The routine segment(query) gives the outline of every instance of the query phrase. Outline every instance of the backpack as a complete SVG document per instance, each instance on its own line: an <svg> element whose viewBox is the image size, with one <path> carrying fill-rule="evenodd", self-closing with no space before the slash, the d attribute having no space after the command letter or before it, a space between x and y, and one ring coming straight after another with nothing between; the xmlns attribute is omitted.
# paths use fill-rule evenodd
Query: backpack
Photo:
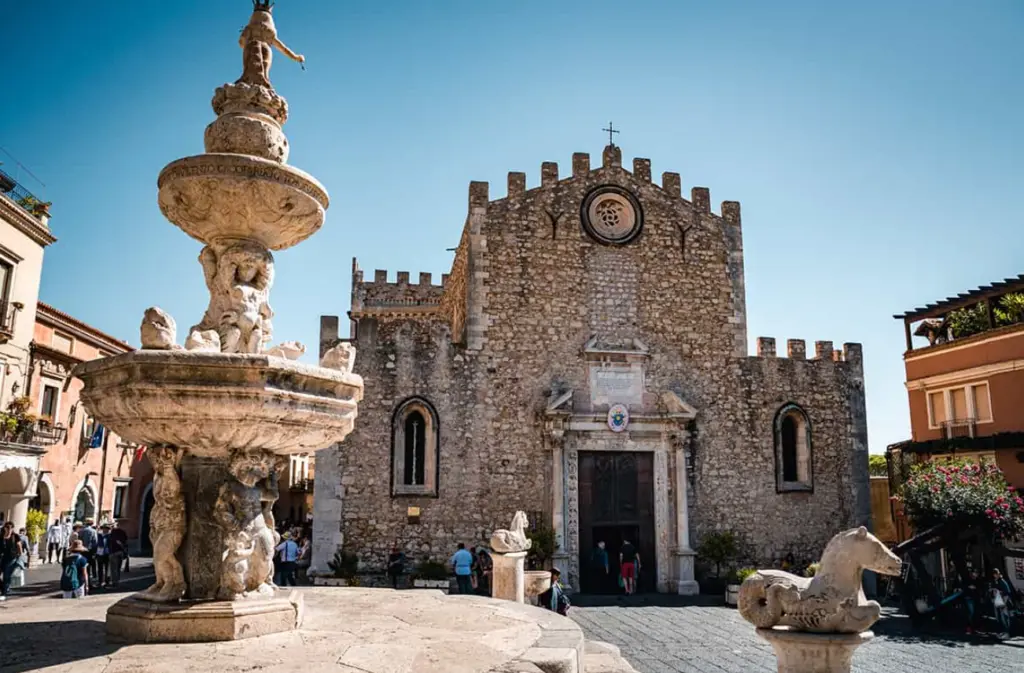
<svg viewBox="0 0 1024 673"><path fill-rule="evenodd" d="M77 590L80 586L79 568L78 559L83 558L78 554L71 554L62 562L61 591L72 591Z"/></svg>

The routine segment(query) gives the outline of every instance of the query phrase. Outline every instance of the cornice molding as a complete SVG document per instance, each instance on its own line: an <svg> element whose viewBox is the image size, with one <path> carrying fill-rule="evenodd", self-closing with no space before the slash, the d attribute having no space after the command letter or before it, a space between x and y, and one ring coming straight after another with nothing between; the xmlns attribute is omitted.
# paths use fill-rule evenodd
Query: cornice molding
<svg viewBox="0 0 1024 673"><path fill-rule="evenodd" d="M35 242L44 248L58 240L51 232L48 228L29 214L5 195L0 194L0 217L26 235Z"/></svg>

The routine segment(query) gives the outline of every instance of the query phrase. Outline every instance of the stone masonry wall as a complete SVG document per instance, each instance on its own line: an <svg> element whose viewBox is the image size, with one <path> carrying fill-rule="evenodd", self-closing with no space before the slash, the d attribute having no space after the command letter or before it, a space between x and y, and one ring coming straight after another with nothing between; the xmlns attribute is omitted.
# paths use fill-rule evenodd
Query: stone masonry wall
<svg viewBox="0 0 1024 673"><path fill-rule="evenodd" d="M864 520L867 474L859 346L849 344L850 362L826 357L815 360L788 359L747 356L740 204L724 201L720 216L711 212L709 190L697 187L683 200L677 173L663 173L660 185L652 183L650 161L636 158L631 172L622 168L619 148L608 147L599 168L591 170L588 154L573 155L573 175L560 179L555 163L542 165L540 187L526 191L524 174L510 172L506 197L489 201L487 183L471 184L469 214L452 273L435 310L425 306L416 314L369 303L381 282L363 283L353 293L353 317L358 320L356 369L367 385L355 429L339 449L318 454L316 546L343 544L378 569L395 543L416 559L426 555L445 560L458 542L482 544L494 528L507 526L515 510L551 512L551 441L543 429L548 393L572 388L577 410L589 406L588 369L581 350L592 337L607 347L626 347L638 339L647 350L644 403L630 413L657 414L656 394L669 389L697 410L696 475L690 518L692 542L714 527L735 530L746 543L750 558L764 559L821 547L842 525ZM390 496L392 414L403 400L415 394L432 402L440 420L440 481L438 498ZM801 403L811 420L814 456L814 493L775 493L774 414L786 402ZM582 228L580 210L585 194L600 184L627 189L643 206L644 228L636 239L622 246L594 241ZM421 508L420 524L407 522L408 506ZM313 564L330 554L317 548Z"/></svg>

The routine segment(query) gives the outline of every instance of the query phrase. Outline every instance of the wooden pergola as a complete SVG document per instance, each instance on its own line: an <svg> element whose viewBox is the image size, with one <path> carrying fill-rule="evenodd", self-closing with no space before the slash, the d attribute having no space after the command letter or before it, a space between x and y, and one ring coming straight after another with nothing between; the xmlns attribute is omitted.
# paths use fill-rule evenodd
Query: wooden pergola
<svg viewBox="0 0 1024 673"><path fill-rule="evenodd" d="M995 318L993 312L993 300L1014 292L1024 292L1024 273L1014 278L1009 278L987 285L981 286L976 289L899 314L894 314L893 319L903 320L904 324L907 350L913 350L911 325L917 321L933 318L943 318L951 312L959 309L966 308L982 303L986 303L986 311L989 328L995 327Z"/></svg>

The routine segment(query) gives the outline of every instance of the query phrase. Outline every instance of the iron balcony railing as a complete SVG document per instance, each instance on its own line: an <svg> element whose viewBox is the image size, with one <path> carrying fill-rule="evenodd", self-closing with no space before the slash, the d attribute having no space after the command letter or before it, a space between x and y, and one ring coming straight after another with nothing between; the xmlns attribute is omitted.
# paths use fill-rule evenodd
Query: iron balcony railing
<svg viewBox="0 0 1024 673"><path fill-rule="evenodd" d="M48 204L41 200L9 174L0 169L0 192L10 199L34 217L38 218L48 214Z"/></svg>
<svg viewBox="0 0 1024 673"><path fill-rule="evenodd" d="M6 443L32 447L49 447L63 440L66 433L66 428L60 424L53 425L42 419L11 432L3 431L0 435L1 440Z"/></svg>
<svg viewBox="0 0 1024 673"><path fill-rule="evenodd" d="M975 436L977 420L972 417L967 419L955 419L942 422L944 438L949 439L964 437L973 438Z"/></svg>
<svg viewBox="0 0 1024 673"><path fill-rule="evenodd" d="M290 486L289 490L293 492L304 492L308 493L313 492L314 486L314 480L310 479L302 479L297 481Z"/></svg>
<svg viewBox="0 0 1024 673"><path fill-rule="evenodd" d="M6 302L0 301L0 344L7 343L14 335L17 312L24 306L19 302Z"/></svg>

